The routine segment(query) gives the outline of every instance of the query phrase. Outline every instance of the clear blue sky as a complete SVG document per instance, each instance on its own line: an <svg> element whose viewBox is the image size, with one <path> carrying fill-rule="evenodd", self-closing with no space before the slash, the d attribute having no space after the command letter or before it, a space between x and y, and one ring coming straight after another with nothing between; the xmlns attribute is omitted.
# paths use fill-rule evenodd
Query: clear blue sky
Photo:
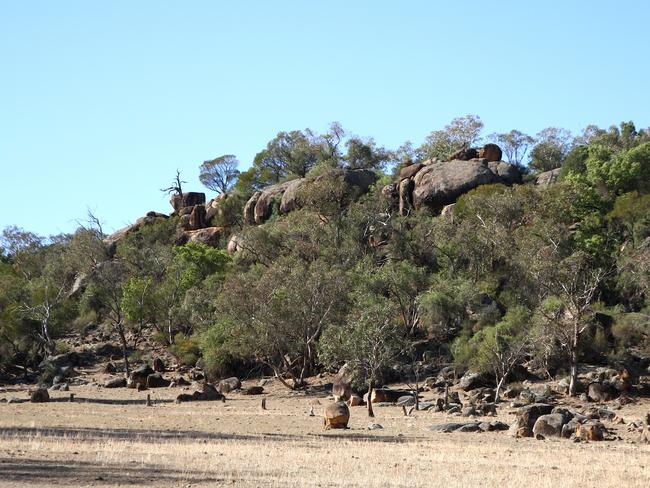
<svg viewBox="0 0 650 488"><path fill-rule="evenodd" d="M321 132L335 119L354 134L372 137L390 149L408 140L418 145L430 131L441 128L454 117L471 113L481 115L488 133L516 128L533 134L550 125L577 131L591 122L603 126L633 119L639 128L650 125L649 3L644 1L477 1L235 1L0 1L0 164L1 170L0 229L12 223L42 234L72 231L89 207L103 220L106 230L118 229L150 210L171 211L166 198L159 192L180 168L188 189L199 190L198 164L225 153L236 154L245 169L259 150L280 130L311 128Z"/></svg>

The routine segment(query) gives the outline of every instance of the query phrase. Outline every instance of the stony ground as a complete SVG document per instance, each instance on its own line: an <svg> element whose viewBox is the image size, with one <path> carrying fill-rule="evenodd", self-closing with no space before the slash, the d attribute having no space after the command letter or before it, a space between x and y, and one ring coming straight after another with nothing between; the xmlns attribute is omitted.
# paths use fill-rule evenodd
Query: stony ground
<svg viewBox="0 0 650 488"><path fill-rule="evenodd" d="M80 486L213 486L223 483L248 486L484 486L558 486L650 486L650 446L638 443L638 433L628 431L628 422L642 419L650 409L650 400L642 400L615 410L622 423L604 422L610 430L607 441L577 444L564 439L514 439L505 432L447 434L429 431L427 426L459 420L458 416L422 411L405 418L400 407L376 407L374 421L384 428L369 431L365 407L352 407L349 431L323 431L320 412L329 399L320 386L330 379L314 379L310 393L291 392L275 382L265 387L266 395L250 397L231 392L226 402L173 403L182 388L163 388L140 392L128 388L106 389L100 386L106 376L88 370L89 385L72 386L70 392L50 392L54 402L42 404L27 403L27 387L0 387L0 402L0 487ZM515 412L506 405L499 409L498 419L510 423ZM146 394L151 395L153 406L145 406ZM261 410L261 397L265 397L267 410ZM75 402L69 403L69 393L75 393ZM438 395L424 393L425 400ZM312 406L317 416L308 416ZM574 402L573 407L586 407Z"/></svg>

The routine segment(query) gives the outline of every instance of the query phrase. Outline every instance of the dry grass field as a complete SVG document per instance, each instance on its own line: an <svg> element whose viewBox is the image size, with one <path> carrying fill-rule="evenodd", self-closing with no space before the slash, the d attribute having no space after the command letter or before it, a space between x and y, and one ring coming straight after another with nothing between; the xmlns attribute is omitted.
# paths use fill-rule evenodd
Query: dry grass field
<svg viewBox="0 0 650 488"><path fill-rule="evenodd" d="M426 426L459 419L442 413L415 412L412 418L404 417L400 407L376 407L376 421L385 428L369 431L364 407L353 407L349 431L324 431L318 414L328 400L324 394L295 394L275 385L267 389L267 410L260 409L260 398L231 394L227 402L172 403L180 389L159 389L146 392L125 389L109 390L89 385L71 388L79 401L67 403L68 392L51 392L55 402L44 404L0 402L0 487L95 486L144 486L171 487L232 485L261 487L288 486L423 486L645 487L650 486L650 446L636 443L624 425L612 426L614 440L591 443L576 443L566 440L513 439L506 433L441 433L428 431ZM649 405L638 404L624 407L618 414L633 420L641 417ZM0 399L27 398L26 389L10 388L0 391ZM513 420L508 408L502 408L498 418L507 422ZM147 393L151 394L155 406L148 407L143 404ZM315 418L308 415L310 405L317 402Z"/></svg>

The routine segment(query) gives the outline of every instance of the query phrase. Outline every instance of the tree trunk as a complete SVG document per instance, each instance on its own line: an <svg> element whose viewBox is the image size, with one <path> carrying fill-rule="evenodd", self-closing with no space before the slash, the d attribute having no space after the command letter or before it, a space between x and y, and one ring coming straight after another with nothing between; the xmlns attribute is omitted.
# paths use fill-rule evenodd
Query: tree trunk
<svg viewBox="0 0 650 488"><path fill-rule="evenodd" d="M372 394L374 387L374 380L370 380L369 386L368 388L367 409L368 415L369 417L373 418L375 417L372 406Z"/></svg>
<svg viewBox="0 0 650 488"><path fill-rule="evenodd" d="M505 382L506 378L507 375L503 375L499 380L497 383L495 391L495 403L498 403L500 400L500 396L501 390Z"/></svg>
<svg viewBox="0 0 650 488"><path fill-rule="evenodd" d="M126 377L128 378L130 375L130 368L128 360L127 349L127 343L125 335L123 325L116 325L117 330L120 337L125 368Z"/></svg>
<svg viewBox="0 0 650 488"><path fill-rule="evenodd" d="M574 328L574 332L571 347L571 358L570 375L569 396L576 396L577 390L578 364L578 341L579 337L578 330L578 324L576 324Z"/></svg>
<svg viewBox="0 0 650 488"><path fill-rule="evenodd" d="M415 385L415 390L414 394L415 400L415 409L416 411L419 410L419 379L417 375L416 374Z"/></svg>

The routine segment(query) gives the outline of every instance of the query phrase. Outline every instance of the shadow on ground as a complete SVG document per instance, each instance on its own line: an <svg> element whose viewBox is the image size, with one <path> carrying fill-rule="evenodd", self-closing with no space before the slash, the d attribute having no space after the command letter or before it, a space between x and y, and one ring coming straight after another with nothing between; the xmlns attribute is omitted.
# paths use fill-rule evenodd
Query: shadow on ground
<svg viewBox="0 0 650 488"><path fill-rule="evenodd" d="M104 483L140 486L153 482L170 481L188 481L217 482L225 480L204 474L196 475L186 470L165 468L160 466L144 466L130 467L122 464L113 466L109 464L97 464L88 462L72 461L63 462L38 459L16 459L0 457L0 474L3 482L20 482L31 483L46 482L53 485L61 484L99 482L98 484Z"/></svg>
<svg viewBox="0 0 650 488"><path fill-rule="evenodd" d="M157 442L168 440L196 440L215 441L226 440L249 441L303 441L317 439L329 439L393 443L402 443L413 442L414 438L405 438L387 435L373 435L350 431L329 431L318 434L311 433L302 435L275 433L251 434L219 433L213 433L198 431L174 431L139 429L115 429L52 427L45 428L27 427L0 427L0 439L12 437L17 438L44 437L64 437L68 439L72 437L81 440L97 440L106 439L126 441Z"/></svg>

